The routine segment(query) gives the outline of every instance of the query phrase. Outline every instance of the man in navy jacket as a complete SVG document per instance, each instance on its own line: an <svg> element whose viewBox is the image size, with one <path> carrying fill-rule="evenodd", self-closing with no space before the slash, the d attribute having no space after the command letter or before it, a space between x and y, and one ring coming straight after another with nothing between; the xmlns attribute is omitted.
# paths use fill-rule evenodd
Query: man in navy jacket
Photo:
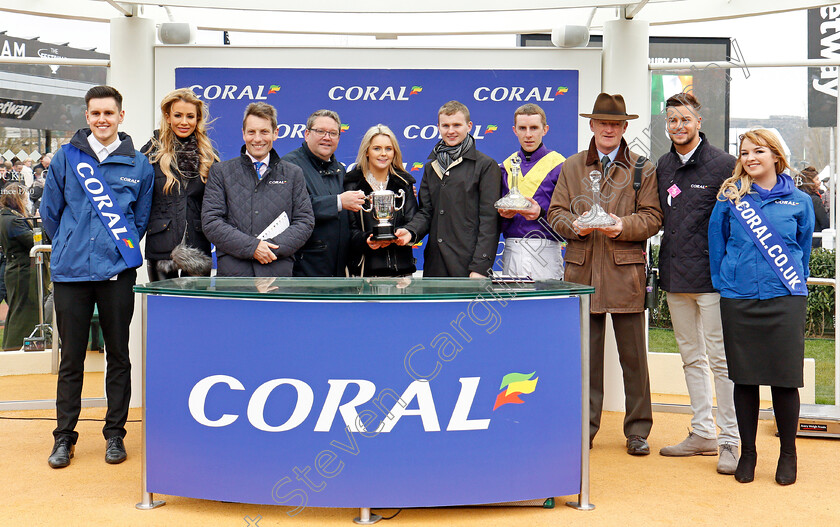
<svg viewBox="0 0 840 527"><path fill-rule="evenodd" d="M657 167L660 202L664 215L664 230L659 259L660 285L666 292L675 334L682 360L693 415L689 434L682 442L664 447L659 451L662 456L681 457L700 455L719 455L717 472L732 475L737 467L739 438L733 399L733 383L728 377L727 361L724 351L719 295L713 287L710 271L708 229L710 215L717 201L716 196L721 185L732 173L735 163L734 157L708 143L701 129L700 103L690 94L680 93L669 98L666 103L667 132L673 144L671 150L660 158ZM714 395L717 399L717 414L713 418L712 405ZM710 372L716 389L711 389ZM721 430L717 435L715 425Z"/></svg>
<svg viewBox="0 0 840 527"><path fill-rule="evenodd" d="M103 434L107 442L105 460L113 465L127 459L123 441L130 397L129 325L133 315L136 268L143 263L138 245L146 230L150 212L154 173L145 156L135 150L131 137L117 130L124 117L121 93L109 86L95 86L86 93L86 117L89 127L76 132L70 143L58 151L52 160L40 207L45 230L52 240L51 272L54 285L54 303L62 349L56 396L57 426L53 433L55 441L49 460L50 467L59 468L70 465L78 435L74 429L80 415L82 383L89 331L94 305L98 305L100 321L107 352L106 393L108 403Z"/></svg>
<svg viewBox="0 0 840 527"><path fill-rule="evenodd" d="M282 160L297 165L303 170L315 220L314 230L305 245L298 250L294 257L294 276L307 277L345 277L350 238L349 213L359 211L364 202L364 194L360 191L344 191L345 168L335 157L341 133L341 122L337 112L324 109L315 112L309 116L304 134L304 142L301 147L283 156Z"/></svg>

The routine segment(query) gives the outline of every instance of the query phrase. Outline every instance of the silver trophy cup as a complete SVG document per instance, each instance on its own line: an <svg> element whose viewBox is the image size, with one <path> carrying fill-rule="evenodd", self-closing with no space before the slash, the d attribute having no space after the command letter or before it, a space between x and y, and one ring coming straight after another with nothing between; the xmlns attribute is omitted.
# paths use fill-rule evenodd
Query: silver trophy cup
<svg viewBox="0 0 840 527"><path fill-rule="evenodd" d="M365 212L372 213L374 217L378 222L373 228L373 232L372 239L377 241L392 240L396 239L395 232L395 228L392 221L397 210L401 210L405 204L405 192L401 189L398 194L388 190L375 190L364 199L371 204L368 208L362 207ZM402 200L399 207L395 206L397 198Z"/></svg>
<svg viewBox="0 0 840 527"><path fill-rule="evenodd" d="M602 173L597 170L592 170L589 175L590 186L593 196L593 204L591 209L578 217L578 226L588 228L595 228L613 225L617 222L605 211L601 205L601 199L600 184L602 177Z"/></svg>

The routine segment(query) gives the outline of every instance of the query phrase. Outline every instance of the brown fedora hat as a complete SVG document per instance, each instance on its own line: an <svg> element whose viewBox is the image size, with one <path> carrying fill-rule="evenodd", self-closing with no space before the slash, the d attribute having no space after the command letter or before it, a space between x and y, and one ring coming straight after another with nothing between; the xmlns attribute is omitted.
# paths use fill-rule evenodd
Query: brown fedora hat
<svg viewBox="0 0 840 527"><path fill-rule="evenodd" d="M581 113L579 116L592 119L619 121L636 119L640 116L633 114L627 114L624 98L621 94L611 95L604 93L600 93L597 97L591 114L587 114Z"/></svg>

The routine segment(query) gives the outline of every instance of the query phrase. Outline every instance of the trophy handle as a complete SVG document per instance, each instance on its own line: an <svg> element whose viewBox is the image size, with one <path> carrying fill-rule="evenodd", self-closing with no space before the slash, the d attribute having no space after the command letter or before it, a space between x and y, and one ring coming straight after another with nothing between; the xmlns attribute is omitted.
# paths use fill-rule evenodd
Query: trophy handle
<svg viewBox="0 0 840 527"><path fill-rule="evenodd" d="M395 206L394 211L398 211L402 209L406 202L405 193L403 189L400 189L399 192L395 198L395 202L396 204L396 199L402 198L402 201L399 207Z"/></svg>
<svg viewBox="0 0 840 527"><path fill-rule="evenodd" d="M372 195L368 195L364 197L365 202L370 202L370 206L369 208L365 208L364 203L361 207L361 210L368 213L371 213L373 209L372 199Z"/></svg>

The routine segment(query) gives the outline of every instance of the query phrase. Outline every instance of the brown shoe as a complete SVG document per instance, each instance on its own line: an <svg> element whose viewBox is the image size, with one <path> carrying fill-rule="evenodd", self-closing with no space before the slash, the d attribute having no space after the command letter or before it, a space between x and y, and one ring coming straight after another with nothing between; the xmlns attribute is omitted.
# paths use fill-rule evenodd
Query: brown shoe
<svg viewBox="0 0 840 527"><path fill-rule="evenodd" d="M650 454L650 449L646 439L636 435L632 435L627 438L626 446L628 454L636 456L645 456Z"/></svg>

